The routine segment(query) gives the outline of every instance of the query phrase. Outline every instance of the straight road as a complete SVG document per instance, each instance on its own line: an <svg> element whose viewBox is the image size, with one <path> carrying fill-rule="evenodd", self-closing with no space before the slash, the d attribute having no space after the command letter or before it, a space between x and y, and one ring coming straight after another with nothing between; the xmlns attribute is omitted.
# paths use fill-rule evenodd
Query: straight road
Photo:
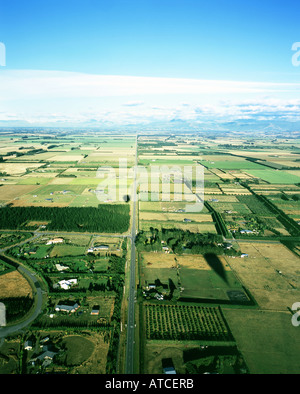
<svg viewBox="0 0 300 394"><path fill-rule="evenodd" d="M136 257L135 241L136 233L136 217L137 195L137 184L136 186L137 178L137 138L136 140L136 155L134 171L134 178L132 195L133 205L132 218L131 237L131 248L130 271L129 296L128 305L127 332L126 357L125 374L134 374L134 353L135 313L135 291Z"/></svg>

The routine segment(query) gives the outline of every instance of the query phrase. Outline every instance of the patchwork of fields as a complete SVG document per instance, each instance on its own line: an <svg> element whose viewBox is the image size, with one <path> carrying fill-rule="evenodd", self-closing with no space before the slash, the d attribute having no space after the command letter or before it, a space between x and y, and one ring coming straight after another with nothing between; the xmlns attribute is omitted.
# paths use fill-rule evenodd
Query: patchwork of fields
<svg viewBox="0 0 300 394"><path fill-rule="evenodd" d="M140 135L108 134L89 131L78 135L73 133L11 134L0 136L0 247L0 299L9 305L8 326L25 319L36 306L36 283L20 273L19 264L34 273L43 291L43 312L21 336L8 338L0 347L0 373L16 373L21 364L25 373L121 373L125 371L127 322L131 248L136 247L135 330L135 344L134 370L138 373L161 373L166 362L173 362L178 373L299 373L299 353L298 328L291 325L292 305L300 300L300 143L294 138L274 139L266 135L256 139L243 133L224 136L217 133ZM54 362L37 361L42 355L42 344L47 336L49 349L56 354ZM133 217L132 191L136 158L137 162L137 215ZM35 346L19 359L20 345L33 338ZM131 244L131 225L135 219L137 232L135 243Z"/></svg>
<svg viewBox="0 0 300 394"><path fill-rule="evenodd" d="M192 139L195 145L181 144L176 137L168 138L165 145L163 138L139 137L140 164L151 168L155 165L191 165L204 167L204 188L202 209L190 214L188 207L195 203L188 200L182 192L180 201L175 201L176 194L171 187L170 201L156 200L147 200L139 203L139 228L146 240L145 251L139 253L139 275L140 285L144 290L144 331L147 339L144 346L144 370L148 373L160 369L155 364L153 350L159 340L162 347L155 352L171 358L182 373L182 364L186 365L178 341L197 354L199 344L190 342L192 338L200 340L200 348L208 345L214 355L218 354L217 344L227 345L225 340L209 337L209 328L206 337L201 318L190 311L185 313L189 308L202 308L219 306L234 341L241 348L243 370L248 369L252 373L295 373L300 370L295 364L299 345L294 348L286 336L286 332L295 339L296 329L292 326L290 308L300 297L300 261L296 254L300 246L298 238L300 231L296 229L300 219L300 197L299 158L300 147L278 141L276 148L269 149L265 140L257 143L257 148L244 149L247 138L229 140L202 138ZM226 236L226 254L215 256L210 264L203 254L190 254L185 243L173 249L171 241L159 241L162 233L173 228L193 233ZM212 361L208 356L192 360L194 370L211 370ZM296 237L291 250L284 245L291 236ZM196 181L194 177L189 190L196 194ZM160 185L156 182L153 188L158 192ZM291 352L284 352L284 345ZM241 373L238 368L234 373ZM277 343L280 349L275 350Z"/></svg>

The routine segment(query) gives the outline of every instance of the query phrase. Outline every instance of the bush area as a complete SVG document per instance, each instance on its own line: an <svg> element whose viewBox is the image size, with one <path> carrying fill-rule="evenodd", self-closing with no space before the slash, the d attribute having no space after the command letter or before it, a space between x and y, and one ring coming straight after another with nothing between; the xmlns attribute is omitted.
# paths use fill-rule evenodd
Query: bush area
<svg viewBox="0 0 300 394"><path fill-rule="evenodd" d="M0 299L0 302L4 303L6 308L6 322L8 323L12 323L20 319L21 318L29 311L33 304L33 299L28 296L26 297L11 297Z"/></svg>
<svg viewBox="0 0 300 394"><path fill-rule="evenodd" d="M47 225L47 229L51 231L71 231L115 233L122 233L128 230L130 217L129 212L130 207L127 205L103 205L99 204L98 208L92 207L52 207L2 207L0 213L0 228L5 229L22 229L30 221L42 220L51 222Z"/></svg>
<svg viewBox="0 0 300 394"><path fill-rule="evenodd" d="M193 233L189 231L185 231L180 229L162 229L162 231L152 228L151 228L149 232L140 231L136 238L136 246L138 251L162 251L162 243L167 246L176 254L197 254L214 253L218 255L222 255L228 253L231 255L235 254L239 253L232 249L230 251L221 246L222 238L220 235L208 233L205 234Z"/></svg>

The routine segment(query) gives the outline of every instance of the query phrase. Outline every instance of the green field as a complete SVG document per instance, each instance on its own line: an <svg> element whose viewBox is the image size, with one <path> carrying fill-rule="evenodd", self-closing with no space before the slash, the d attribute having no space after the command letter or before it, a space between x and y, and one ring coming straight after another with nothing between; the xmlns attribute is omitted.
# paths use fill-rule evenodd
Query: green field
<svg viewBox="0 0 300 394"><path fill-rule="evenodd" d="M291 323L291 314L286 311L267 311L228 309L222 308L225 317L233 335L238 344L238 346L244 357L247 365L252 374L299 374L299 362L300 342L298 339L299 331Z"/></svg>
<svg viewBox="0 0 300 394"><path fill-rule="evenodd" d="M242 170L251 169L258 169L258 170L262 168L262 166L251 161L243 160L245 159L237 160L231 160L229 159L228 161L218 160L218 156L216 156L216 160L214 161L210 161L204 160L198 161L198 163L210 169L214 168L226 170L237 170L244 169Z"/></svg>
<svg viewBox="0 0 300 394"><path fill-rule="evenodd" d="M163 165L170 166L190 166L195 165L195 161L191 160L181 160L169 159L165 158L167 159L140 159L138 163L139 165L146 166L151 166L149 165L156 166L165 166Z"/></svg>
<svg viewBox="0 0 300 394"><path fill-rule="evenodd" d="M86 251L86 248L84 247L71 245L67 245L63 244L64 245L55 245L51 252L50 256L53 257L73 256L77 256L84 255Z"/></svg>
<svg viewBox="0 0 300 394"><path fill-rule="evenodd" d="M272 184L291 184L300 183L300 177L284 171L267 169L263 170L258 170L254 169L253 171L252 169L247 171L247 172L255 177L260 178Z"/></svg>
<svg viewBox="0 0 300 394"><path fill-rule="evenodd" d="M181 284L184 290L181 294L181 299L188 298L194 299L219 300L220 302L225 301L229 301L230 299L229 295L230 291L237 290L244 294L242 286L233 273L229 271L225 273L224 277L222 277L213 270L201 270L185 268L182 268L180 272Z"/></svg>

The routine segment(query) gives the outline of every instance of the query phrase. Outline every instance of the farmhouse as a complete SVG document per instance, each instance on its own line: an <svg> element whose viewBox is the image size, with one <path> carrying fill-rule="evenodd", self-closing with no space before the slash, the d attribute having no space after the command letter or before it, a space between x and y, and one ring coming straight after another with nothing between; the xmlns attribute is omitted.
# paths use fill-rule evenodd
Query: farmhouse
<svg viewBox="0 0 300 394"><path fill-rule="evenodd" d="M87 251L87 253L91 253L99 251L109 250L109 246L107 245L99 245L101 246L94 247L90 247Z"/></svg>
<svg viewBox="0 0 300 394"><path fill-rule="evenodd" d="M61 272L62 271L69 269L69 267L67 266L62 265L58 263L59 264L55 264L57 270Z"/></svg>
<svg viewBox="0 0 300 394"><path fill-rule="evenodd" d="M69 287L73 287L72 286L77 284L77 279L70 279L66 280L62 280L60 281L55 285L52 287L60 286L60 288L67 290L71 288Z"/></svg>
<svg viewBox="0 0 300 394"><path fill-rule="evenodd" d="M64 239L62 238L55 238L51 240L49 240L46 244L46 245L50 245L54 244L63 243L64 241Z"/></svg>
<svg viewBox="0 0 300 394"><path fill-rule="evenodd" d="M81 306L77 303L76 303L65 301L67 302L60 302L56 305L55 309L56 311L69 312L73 313Z"/></svg>
<svg viewBox="0 0 300 394"><path fill-rule="evenodd" d="M253 234L253 231L251 230L241 230L240 233L243 234Z"/></svg>
<svg viewBox="0 0 300 394"><path fill-rule="evenodd" d="M99 245L101 246L94 247L94 251L105 250L109 250L109 246L107 245Z"/></svg>
<svg viewBox="0 0 300 394"><path fill-rule="evenodd" d="M41 354L41 355L36 358L36 360L43 362L43 366L46 366L52 363L53 359L57 353L52 351L46 350L46 351Z"/></svg>

